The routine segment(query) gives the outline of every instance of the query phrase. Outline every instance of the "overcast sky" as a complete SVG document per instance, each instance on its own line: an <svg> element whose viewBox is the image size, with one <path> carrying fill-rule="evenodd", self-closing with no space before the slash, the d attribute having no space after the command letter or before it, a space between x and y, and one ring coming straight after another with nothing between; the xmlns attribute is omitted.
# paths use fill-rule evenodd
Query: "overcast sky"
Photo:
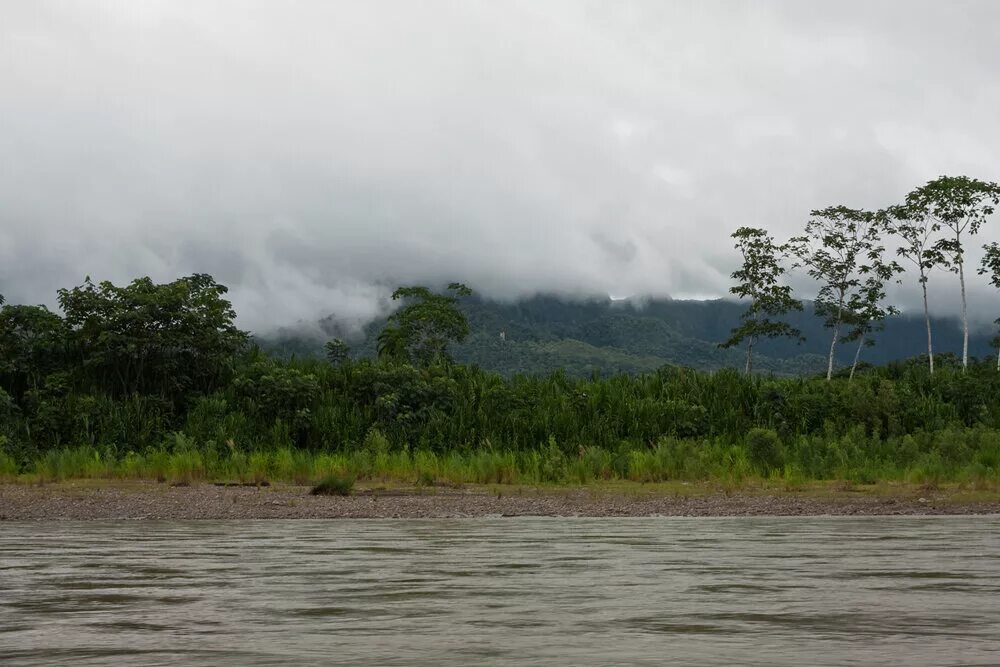
<svg viewBox="0 0 1000 667"><path fill-rule="evenodd" d="M53 303L57 287L77 285L86 276L123 282L141 274L164 280L192 272L208 272L229 286L243 326L260 330L334 313L346 318L368 318L395 284L461 280L487 296L507 298L539 291L581 294L723 296L735 261L728 234L739 225L767 226L780 238L798 232L810 209L835 204L877 208L901 198L910 188L945 172L1000 181L1000 2L817 2L515 1L194 2L61 2L0 0L0 289L11 301ZM957 303L957 280L935 275L938 311ZM1000 311L1000 297L977 285L974 300L992 320ZM976 242L1000 239L1000 218Z"/></svg>

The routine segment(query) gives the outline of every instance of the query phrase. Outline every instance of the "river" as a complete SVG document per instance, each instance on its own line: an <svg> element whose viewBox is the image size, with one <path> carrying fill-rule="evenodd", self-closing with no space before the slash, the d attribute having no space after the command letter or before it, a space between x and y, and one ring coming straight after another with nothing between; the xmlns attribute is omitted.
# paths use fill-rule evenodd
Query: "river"
<svg viewBox="0 0 1000 667"><path fill-rule="evenodd" d="M280 664L470 665L475 664L600 665L996 664L1000 659L1000 517L655 518L623 519L525 518L442 520L91 522L0 522L0 665L115 664L275 665Z"/></svg>

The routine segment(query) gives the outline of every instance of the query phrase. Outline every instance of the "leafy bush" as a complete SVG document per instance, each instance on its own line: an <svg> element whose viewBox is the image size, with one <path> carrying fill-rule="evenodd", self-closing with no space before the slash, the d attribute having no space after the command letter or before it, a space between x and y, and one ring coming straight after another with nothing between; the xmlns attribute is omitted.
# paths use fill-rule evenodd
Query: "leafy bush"
<svg viewBox="0 0 1000 667"><path fill-rule="evenodd" d="M3 451L4 437L0 435L0 480L14 478L19 472L17 463L14 458Z"/></svg>
<svg viewBox="0 0 1000 667"><path fill-rule="evenodd" d="M311 495L328 495L347 496L351 494L353 490L355 482L353 477L334 475L328 475L312 488Z"/></svg>
<svg viewBox="0 0 1000 667"><path fill-rule="evenodd" d="M746 434L745 443L748 458L751 464L766 473L772 469L779 467L781 463L781 444L777 433L772 429L754 428Z"/></svg>
<svg viewBox="0 0 1000 667"><path fill-rule="evenodd" d="M374 455L386 455L390 450L391 444L386 436L378 428L371 428L366 435L363 444L364 449Z"/></svg>

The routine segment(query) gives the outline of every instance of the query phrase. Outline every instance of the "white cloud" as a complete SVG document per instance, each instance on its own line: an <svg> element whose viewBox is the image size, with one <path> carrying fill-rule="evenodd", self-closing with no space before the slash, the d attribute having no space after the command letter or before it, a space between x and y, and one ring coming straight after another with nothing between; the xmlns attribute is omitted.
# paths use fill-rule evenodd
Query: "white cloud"
<svg viewBox="0 0 1000 667"><path fill-rule="evenodd" d="M999 181L1000 45L992 34L1000 9L994 2L963 2L961 11L932 2L843 3L755 2L400 2L6 2L0 9L0 292L15 300L53 302L55 288L79 283L85 275L122 281L143 273L163 280L188 271L208 271L230 286L243 326L265 328L334 313L355 321L375 314L392 284L460 279L489 295L508 298L541 290L574 293L724 295L732 265L728 232L740 225L764 225L783 237L796 232L810 209L836 203L875 207L891 202L913 186L947 171ZM955 307L950 276L935 277L939 311ZM980 240L1000 239L1000 220ZM976 304L996 296L977 288Z"/></svg>

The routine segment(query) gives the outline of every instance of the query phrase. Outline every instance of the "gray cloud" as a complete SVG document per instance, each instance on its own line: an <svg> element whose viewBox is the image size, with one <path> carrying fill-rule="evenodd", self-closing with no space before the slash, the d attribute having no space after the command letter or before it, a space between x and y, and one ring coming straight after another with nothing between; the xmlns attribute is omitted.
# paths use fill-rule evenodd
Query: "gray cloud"
<svg viewBox="0 0 1000 667"><path fill-rule="evenodd" d="M945 172L999 180L1000 46L992 35L1000 10L994 2L639 2L398 2L374 3L8 2L0 6L0 290L14 301L52 302L56 287L78 284L85 275L122 281L141 274L164 280L191 271L208 271L229 285L243 325L260 330L333 313L360 322L380 311L393 284L461 279L492 297L509 298L538 291L687 296L723 296L733 264L728 234L737 225L765 225L781 237L796 233L810 209L836 203L877 207L901 197L910 187ZM954 307L955 280L936 276L933 295L942 313ZM997 309L995 295L983 286L974 291L974 304L984 313ZM1000 239L1000 221L994 221L980 240ZM913 291L902 289L897 298L911 303Z"/></svg>

